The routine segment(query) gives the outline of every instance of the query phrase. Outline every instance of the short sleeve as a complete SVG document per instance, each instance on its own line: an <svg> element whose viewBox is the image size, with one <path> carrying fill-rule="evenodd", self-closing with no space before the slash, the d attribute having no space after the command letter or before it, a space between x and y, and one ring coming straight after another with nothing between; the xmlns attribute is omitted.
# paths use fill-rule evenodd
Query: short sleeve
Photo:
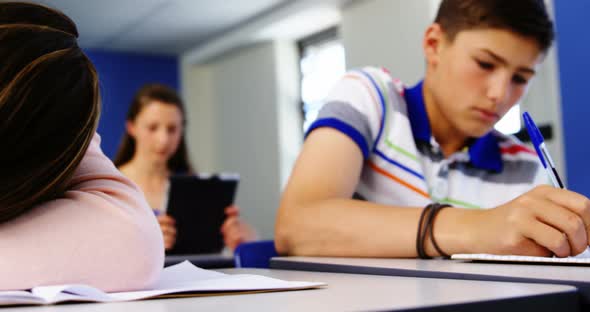
<svg viewBox="0 0 590 312"><path fill-rule="evenodd" d="M316 120L311 124L306 133L306 138L313 130L323 127L331 127L346 135L357 144L365 159L368 157L376 139L380 127L383 122L383 116L385 101L384 97L388 95L381 87L379 74L380 70L375 68L364 68L357 70L353 70L346 73L333 88L325 100Z"/></svg>

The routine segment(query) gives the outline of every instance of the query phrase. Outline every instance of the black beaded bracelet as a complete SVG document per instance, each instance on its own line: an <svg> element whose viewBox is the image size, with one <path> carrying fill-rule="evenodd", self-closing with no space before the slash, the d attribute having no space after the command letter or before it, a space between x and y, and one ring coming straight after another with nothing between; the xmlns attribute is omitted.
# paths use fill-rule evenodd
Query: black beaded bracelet
<svg viewBox="0 0 590 312"><path fill-rule="evenodd" d="M423 209L419 218L418 227L416 238L416 250L419 258L424 259L428 259L432 258L430 257L426 254L424 249L423 246L424 237L426 233L425 231L426 227L423 222L424 218L428 213L431 207L430 203Z"/></svg>
<svg viewBox="0 0 590 312"><path fill-rule="evenodd" d="M450 205L437 203L431 203L424 208L420 216L419 221L416 242L416 247L417 253L419 258L424 259L431 259L432 257L428 256L425 251L424 245L427 237L429 236L432 243L434 247L439 254L444 257L449 257L439 246L436 242L433 232L434 232L434 221L436 216L443 208L450 207Z"/></svg>
<svg viewBox="0 0 590 312"><path fill-rule="evenodd" d="M451 206L447 204L441 204L437 203L431 208L429 216L430 214L430 217L428 221L427 219L427 224L429 229L430 235L430 239L433 245L436 250L441 256L446 258L450 258L450 256L441 249L437 243L434 236L434 221L438 213L443 209Z"/></svg>

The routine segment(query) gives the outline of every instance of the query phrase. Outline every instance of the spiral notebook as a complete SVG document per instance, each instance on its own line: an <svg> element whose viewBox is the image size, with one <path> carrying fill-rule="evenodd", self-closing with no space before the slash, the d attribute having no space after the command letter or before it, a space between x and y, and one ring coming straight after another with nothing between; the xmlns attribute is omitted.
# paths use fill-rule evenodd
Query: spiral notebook
<svg viewBox="0 0 590 312"><path fill-rule="evenodd" d="M560 264L583 265L590 265L590 249L587 250L576 256L562 258L556 257L542 257L528 256L506 255L482 254L453 254L450 259L459 260L467 260L489 262L498 262L521 263L544 264Z"/></svg>

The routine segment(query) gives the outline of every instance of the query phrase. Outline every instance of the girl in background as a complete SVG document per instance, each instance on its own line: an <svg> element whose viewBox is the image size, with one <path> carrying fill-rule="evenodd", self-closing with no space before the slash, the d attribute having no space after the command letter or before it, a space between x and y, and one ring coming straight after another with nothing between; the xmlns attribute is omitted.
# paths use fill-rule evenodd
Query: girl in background
<svg viewBox="0 0 590 312"><path fill-rule="evenodd" d="M150 84L143 87L138 91L133 99L126 118L126 131L114 162L121 172L138 184L144 192L149 204L156 213L164 238L166 251L174 247L176 236L175 220L164 212L166 207L169 187L169 176L176 174L195 174L189 160L184 135L184 129L186 121L184 107L180 98L174 90L163 85L155 84ZM239 217L239 211L237 206L233 205L225 209L227 217L220 230L223 236L225 245L232 250L242 242L254 240L256 236L252 227L242 221Z"/></svg>

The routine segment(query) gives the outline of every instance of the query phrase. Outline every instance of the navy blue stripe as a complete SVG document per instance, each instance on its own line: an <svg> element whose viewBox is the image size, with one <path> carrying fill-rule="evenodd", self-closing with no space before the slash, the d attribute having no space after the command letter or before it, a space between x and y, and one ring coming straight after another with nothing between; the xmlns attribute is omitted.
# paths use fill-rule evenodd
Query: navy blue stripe
<svg viewBox="0 0 590 312"><path fill-rule="evenodd" d="M404 97L406 101L408 114L413 135L415 139L427 142L430 142L431 134L431 130L423 96L423 81L421 81L415 86L405 90Z"/></svg>
<svg viewBox="0 0 590 312"><path fill-rule="evenodd" d="M308 130L305 135L306 138L314 129L322 127L330 127L338 130L345 134L349 137L358 145L362 152L364 159L367 159L369 155L369 151L368 144L361 133L356 129L348 124L338 119L334 118L323 118L315 121L311 124Z"/></svg>
<svg viewBox="0 0 590 312"><path fill-rule="evenodd" d="M413 175L421 179L421 180L425 180L424 176L410 168L405 166L398 162L388 157L380 151L375 149L375 153L389 163L399 167L404 170Z"/></svg>
<svg viewBox="0 0 590 312"><path fill-rule="evenodd" d="M375 81L371 76L371 75L366 72L362 70L356 70L359 72L363 75L367 77L375 89L375 90L379 97L381 106L382 108L382 114L381 119L380 126L376 139L373 143L372 150L376 150L377 143L380 139L383 131L385 114L385 100L383 95L378 87L377 83Z"/></svg>
<svg viewBox="0 0 590 312"><path fill-rule="evenodd" d="M417 172L388 157L377 149L377 142L379 142L383 131L385 114L385 102L384 97L375 81L369 74L361 70L357 70L369 79L376 91L379 96L382 108L382 112L380 128L376 139L373 145L373 152L391 164L395 165L413 175L423 180L425 180L424 176Z"/></svg>

